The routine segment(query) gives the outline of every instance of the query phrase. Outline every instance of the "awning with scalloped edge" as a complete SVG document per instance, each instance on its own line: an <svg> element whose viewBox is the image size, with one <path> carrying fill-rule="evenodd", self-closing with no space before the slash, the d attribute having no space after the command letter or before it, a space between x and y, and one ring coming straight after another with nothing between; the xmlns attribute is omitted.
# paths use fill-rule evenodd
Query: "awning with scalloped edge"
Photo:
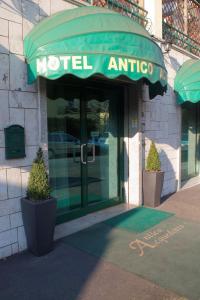
<svg viewBox="0 0 200 300"><path fill-rule="evenodd" d="M151 88L151 93L152 97L158 94L162 95L166 89L167 83L167 72L165 67L162 53L160 48L152 39L148 32L140 25L130 18L108 9L96 7L81 7L59 12L45 19L35 26L31 32L26 37L24 41L24 50L26 59L28 66L28 80L30 84L39 76L51 79L56 79L67 74L71 74L81 78L86 78L96 74L100 74L111 79L121 76L125 76L132 80L136 81L144 78Z"/></svg>
<svg viewBox="0 0 200 300"><path fill-rule="evenodd" d="M194 103L196 103L200 101L200 60L194 59L190 59L185 62L180 68L177 73L175 78L174 89L177 95L177 102L178 104L182 104L187 101Z"/></svg>

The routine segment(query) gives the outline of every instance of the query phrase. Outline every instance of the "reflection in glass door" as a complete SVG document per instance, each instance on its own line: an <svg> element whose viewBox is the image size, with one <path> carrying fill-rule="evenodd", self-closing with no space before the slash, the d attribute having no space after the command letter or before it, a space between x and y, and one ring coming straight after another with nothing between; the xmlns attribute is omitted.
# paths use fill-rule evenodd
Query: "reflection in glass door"
<svg viewBox="0 0 200 300"><path fill-rule="evenodd" d="M182 181L188 180L190 178L198 175L199 173L199 132L200 134L199 125L199 105L197 104L187 103L183 105L182 110L182 125L181 148L181 177Z"/></svg>
<svg viewBox="0 0 200 300"><path fill-rule="evenodd" d="M86 114L87 140L86 142L88 146L87 153L87 197L88 205L98 201L105 201L109 199L114 199L118 197L118 139L118 114L116 102L116 98L117 94L110 90L104 90L103 94L101 91L93 89L87 89L86 94Z"/></svg>
<svg viewBox="0 0 200 300"><path fill-rule="evenodd" d="M119 154L121 150L120 139L122 128L118 125L124 123L119 121L122 104L121 89L113 89L112 87L93 85L76 86L61 84L57 81L48 83L47 87L48 105L48 136L49 168L50 182L52 189L52 194L57 200L58 213L65 213L79 209L84 209L95 206L101 204L109 204L110 201L120 201L120 163Z"/></svg>
<svg viewBox="0 0 200 300"><path fill-rule="evenodd" d="M48 91L49 93L48 106L48 141L50 182L53 196L57 199L57 209L63 209L67 208L71 209L75 207L81 207L81 180L80 145L81 141L80 130L80 96L76 89L72 89L66 94L62 87L54 85L54 93L51 93L50 87ZM65 98L58 96L65 96Z"/></svg>

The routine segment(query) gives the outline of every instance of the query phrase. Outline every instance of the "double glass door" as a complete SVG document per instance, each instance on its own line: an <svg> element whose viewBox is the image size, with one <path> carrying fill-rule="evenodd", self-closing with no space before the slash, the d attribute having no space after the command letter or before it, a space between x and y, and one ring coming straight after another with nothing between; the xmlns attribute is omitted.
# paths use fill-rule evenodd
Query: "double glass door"
<svg viewBox="0 0 200 300"><path fill-rule="evenodd" d="M74 85L68 85L58 82L50 82L47 85L48 105L48 140L49 162L49 171L52 194L57 200L58 213L65 213L75 210L98 206L101 204L111 204L112 201L120 201L120 192L121 180L120 173L121 163L120 156L121 150L122 122L120 114L122 114L122 94L121 89L94 84Z"/></svg>

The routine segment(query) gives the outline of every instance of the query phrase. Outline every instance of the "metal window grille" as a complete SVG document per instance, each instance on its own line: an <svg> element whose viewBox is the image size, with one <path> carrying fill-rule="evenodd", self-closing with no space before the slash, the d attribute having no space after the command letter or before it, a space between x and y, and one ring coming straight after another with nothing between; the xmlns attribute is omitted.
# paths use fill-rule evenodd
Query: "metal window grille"
<svg viewBox="0 0 200 300"><path fill-rule="evenodd" d="M140 0L93 0L93 5L96 6L104 7L108 7L108 8L118 12L131 18L143 26L146 27L148 22L146 17L147 15L147 11L143 9L140 5Z"/></svg>
<svg viewBox="0 0 200 300"><path fill-rule="evenodd" d="M200 2L193 0L163 0L163 38L170 42L175 44L199 56L200 56Z"/></svg>

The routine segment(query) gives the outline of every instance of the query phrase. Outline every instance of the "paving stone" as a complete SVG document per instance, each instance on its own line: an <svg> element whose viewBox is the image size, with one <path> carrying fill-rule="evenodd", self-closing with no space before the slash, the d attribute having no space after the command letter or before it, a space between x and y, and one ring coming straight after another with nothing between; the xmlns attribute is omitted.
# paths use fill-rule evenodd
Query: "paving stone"
<svg viewBox="0 0 200 300"><path fill-rule="evenodd" d="M14 108L10 108L10 125L14 125L15 124L20 125L24 127L25 125L24 109Z"/></svg>
<svg viewBox="0 0 200 300"><path fill-rule="evenodd" d="M21 204L20 199L22 198L12 198L14 199L3 200L5 201L0 201L0 216L4 216L17 212L21 211Z"/></svg>
<svg viewBox="0 0 200 300"><path fill-rule="evenodd" d="M23 39L27 35L40 20L40 9L37 3L25 0L22 0L23 19Z"/></svg>
<svg viewBox="0 0 200 300"><path fill-rule="evenodd" d="M12 252L12 256L13 255L19 252L19 250L18 243L15 243L11 245Z"/></svg>
<svg viewBox="0 0 200 300"><path fill-rule="evenodd" d="M9 56L6 54L0 54L0 67L1 65L0 72L0 89L4 89L5 90L9 89Z"/></svg>
<svg viewBox="0 0 200 300"><path fill-rule="evenodd" d="M25 234L24 227L22 226L20 227L18 227L18 237L19 251L23 251L23 250L27 249L27 243Z"/></svg>
<svg viewBox="0 0 200 300"><path fill-rule="evenodd" d="M0 18L1 18L12 21L19 23L22 23L22 14L21 1L15 0L8 0L4 1L0 1Z"/></svg>
<svg viewBox="0 0 200 300"><path fill-rule="evenodd" d="M27 82L27 66L25 62L25 60L23 56L19 55L10 54L10 86L11 90L24 91L36 92L36 88L35 84L29 85Z"/></svg>
<svg viewBox="0 0 200 300"><path fill-rule="evenodd" d="M11 169L7 169L7 174L8 192L8 197L11 198L15 198L21 196L21 173L19 168L9 168Z"/></svg>
<svg viewBox="0 0 200 300"><path fill-rule="evenodd" d="M25 158L8 160L5 159L5 150L2 148L0 148L0 169L16 168L18 167L20 168L24 166L28 166L32 165L34 158L35 160L37 150L38 150L39 145L35 146L26 146L25 150L26 152L26 156Z"/></svg>
<svg viewBox="0 0 200 300"><path fill-rule="evenodd" d="M10 229L12 230L8 230L0 233L0 248L3 247L10 245L13 243L17 242L17 229Z"/></svg>
<svg viewBox="0 0 200 300"><path fill-rule="evenodd" d="M25 197L26 195L27 188L29 176L29 172L28 171L24 172L21 171L22 185L22 196Z"/></svg>
<svg viewBox="0 0 200 300"><path fill-rule="evenodd" d="M0 35L3 36L8 36L8 20L7 20L0 18Z"/></svg>
<svg viewBox="0 0 200 300"><path fill-rule="evenodd" d="M23 46L22 29L22 24L18 24L13 22L9 22L9 38L10 52L12 53L19 54L23 54Z"/></svg>
<svg viewBox="0 0 200 300"><path fill-rule="evenodd" d="M20 212L16 212L18 213L11 214L10 217L11 228L14 228L19 227L23 225L22 217L22 213Z"/></svg>
<svg viewBox="0 0 200 300"><path fill-rule="evenodd" d="M8 92L3 90L0 90L0 100L1 104L0 115L0 130L5 130L3 129L9 125L9 109L8 96Z"/></svg>
<svg viewBox="0 0 200 300"><path fill-rule="evenodd" d="M51 14L53 14L60 11L68 9L75 8L76 6L66 1L67 2L60 0L56 0L58 1L51 0Z"/></svg>
<svg viewBox="0 0 200 300"><path fill-rule="evenodd" d="M7 216L4 216L0 217L0 232L2 232L10 229L10 222L8 214Z"/></svg>
<svg viewBox="0 0 200 300"><path fill-rule="evenodd" d="M7 177L6 170L0 170L0 200L4 200L7 199L8 195L7 190Z"/></svg>
<svg viewBox="0 0 200 300"><path fill-rule="evenodd" d="M11 255L12 253L11 245L5 247L1 247L0 250L0 259L5 258Z"/></svg>
<svg viewBox="0 0 200 300"><path fill-rule="evenodd" d="M42 16L49 16L51 12L50 1L51 0L39 0L40 14Z"/></svg>
<svg viewBox="0 0 200 300"><path fill-rule="evenodd" d="M37 108L38 104L38 94L36 93L27 92L13 91L9 91L9 103L10 107L17 108Z"/></svg>
<svg viewBox="0 0 200 300"><path fill-rule="evenodd" d="M38 110L34 109L26 109L25 112L25 123L26 141L26 145L32 146L34 145L38 145L39 132L38 123Z"/></svg>
<svg viewBox="0 0 200 300"><path fill-rule="evenodd" d="M0 148L5 147L5 142L4 131L2 130L0 130Z"/></svg>
<svg viewBox="0 0 200 300"><path fill-rule="evenodd" d="M0 53L9 54L9 46L8 37L2 36L0 36Z"/></svg>

